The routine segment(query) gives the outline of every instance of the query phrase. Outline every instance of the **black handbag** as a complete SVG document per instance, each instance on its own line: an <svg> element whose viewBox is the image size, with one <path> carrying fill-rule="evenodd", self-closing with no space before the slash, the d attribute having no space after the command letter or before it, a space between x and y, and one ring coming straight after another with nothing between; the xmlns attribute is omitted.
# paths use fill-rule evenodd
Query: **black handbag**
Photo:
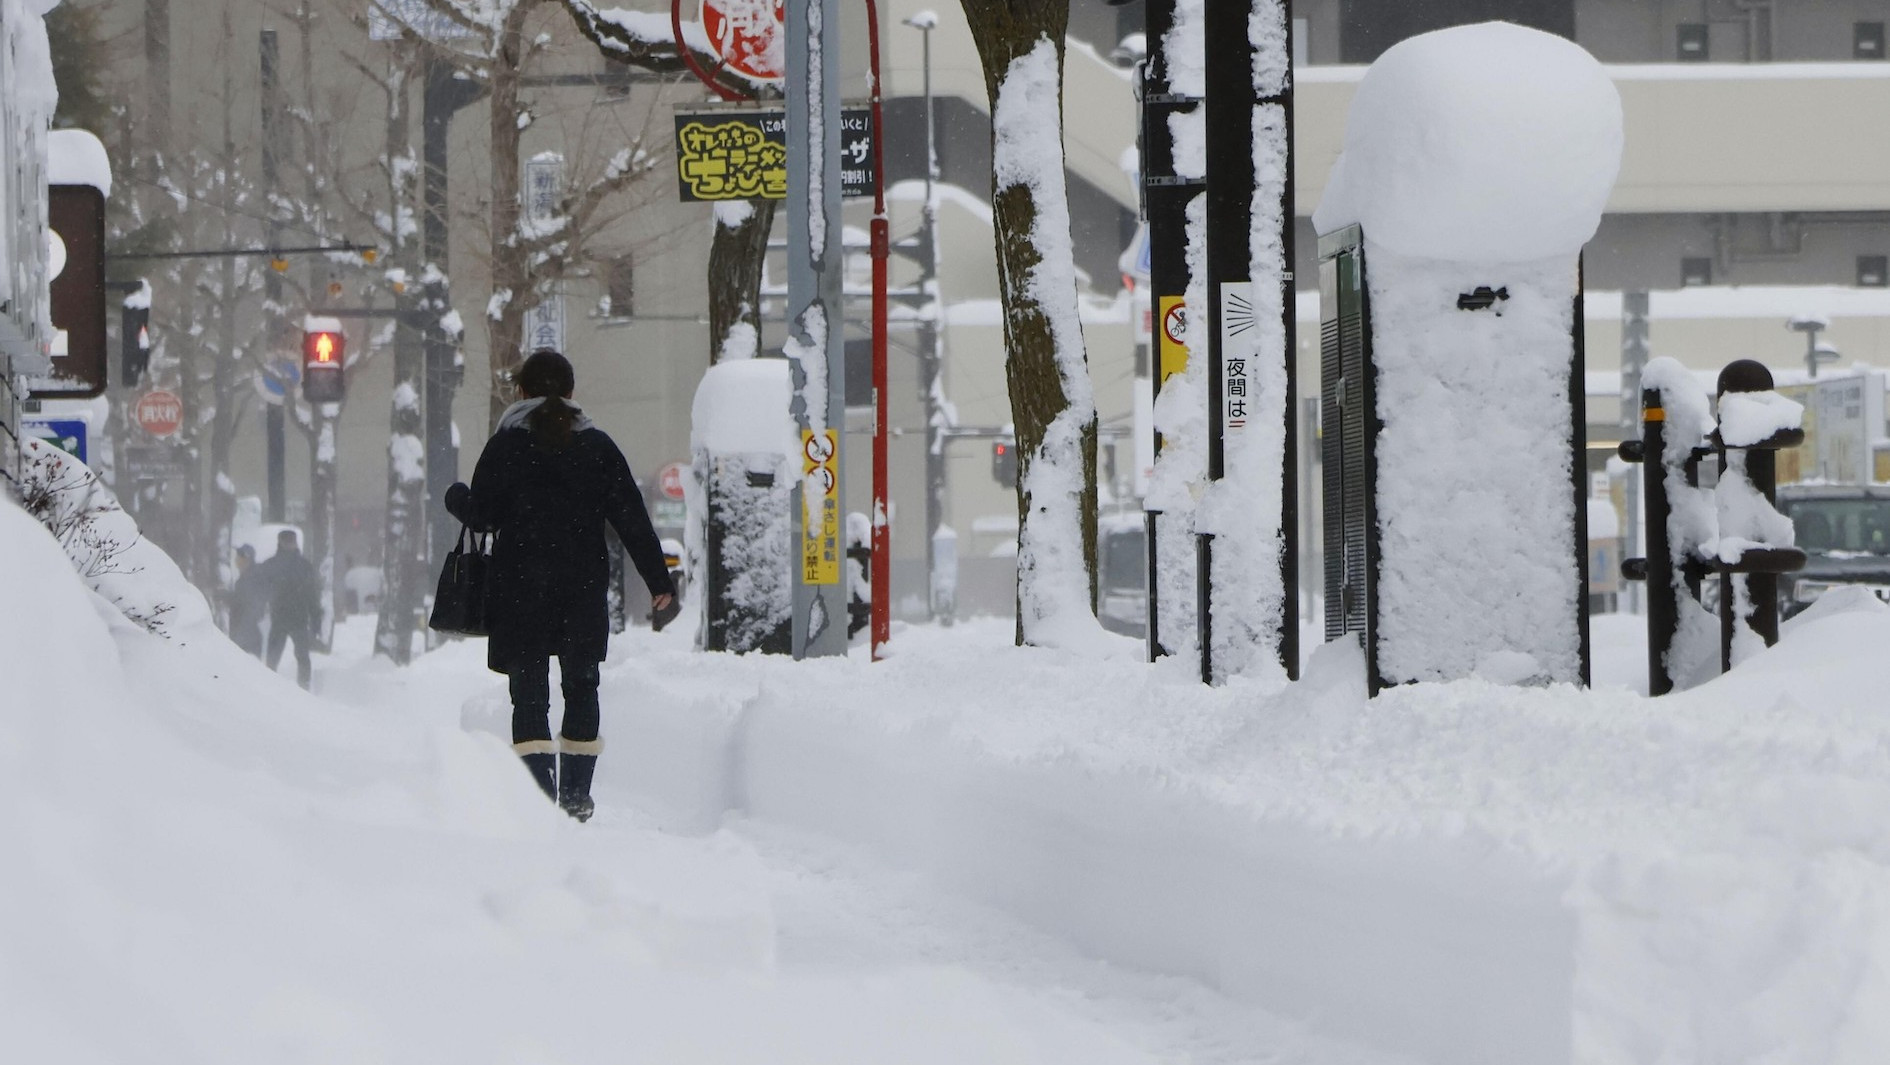
<svg viewBox="0 0 1890 1065"><path fill-rule="evenodd" d="M428 626L437 631L474 636L489 636L488 608L489 552L491 536L470 532L463 524L458 541L446 558L437 588Z"/></svg>

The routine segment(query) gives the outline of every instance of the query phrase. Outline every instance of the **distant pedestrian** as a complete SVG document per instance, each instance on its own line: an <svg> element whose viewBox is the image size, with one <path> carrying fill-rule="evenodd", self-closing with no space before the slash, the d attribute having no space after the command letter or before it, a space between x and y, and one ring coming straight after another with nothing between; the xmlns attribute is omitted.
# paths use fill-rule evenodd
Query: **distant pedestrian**
<svg viewBox="0 0 1890 1065"><path fill-rule="evenodd" d="M255 563L255 552L252 546L245 544L238 547L236 554L237 577L231 590L228 632L233 642L245 652L260 658L264 650L261 624L269 609L269 590L266 577Z"/></svg>
<svg viewBox="0 0 1890 1065"><path fill-rule="evenodd" d="M306 691L311 685L310 647L322 615L319 578L314 567L300 552L297 533L291 529L279 532L276 554L258 567L269 589L269 629L265 662L273 672L277 668L286 644L293 644L297 669L297 683Z"/></svg>
<svg viewBox="0 0 1890 1065"><path fill-rule="evenodd" d="M595 807L590 792L601 743L598 686L609 635L606 524L615 529L660 612L670 606L675 590L638 486L618 446L573 403L574 373L570 363L556 351L538 350L525 360L515 379L524 399L507 409L479 459L471 486L455 483L445 495L446 509L477 532L496 532L487 602L489 669L510 675L513 745L540 786L577 820L587 820ZM555 747L550 729L549 658L558 656L565 712Z"/></svg>

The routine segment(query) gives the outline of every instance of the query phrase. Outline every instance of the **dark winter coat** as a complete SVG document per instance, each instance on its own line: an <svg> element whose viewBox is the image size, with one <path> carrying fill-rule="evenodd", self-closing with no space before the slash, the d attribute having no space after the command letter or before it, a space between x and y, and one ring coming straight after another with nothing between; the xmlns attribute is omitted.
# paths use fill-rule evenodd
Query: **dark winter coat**
<svg viewBox="0 0 1890 1065"><path fill-rule="evenodd" d="M447 494L447 509L475 531L496 533L488 589L488 668L508 674L524 661L555 655L591 661L604 660L608 639L607 587L610 574L604 524L613 526L652 595L675 594L663 552L626 459L608 435L596 428L579 428L562 450L533 433L527 424L500 430L487 444L477 464L470 489L456 484Z"/></svg>
<svg viewBox="0 0 1890 1065"><path fill-rule="evenodd" d="M261 586L267 589L271 630L311 632L316 629L322 613L320 582L316 569L298 550L279 548L274 556L252 568Z"/></svg>

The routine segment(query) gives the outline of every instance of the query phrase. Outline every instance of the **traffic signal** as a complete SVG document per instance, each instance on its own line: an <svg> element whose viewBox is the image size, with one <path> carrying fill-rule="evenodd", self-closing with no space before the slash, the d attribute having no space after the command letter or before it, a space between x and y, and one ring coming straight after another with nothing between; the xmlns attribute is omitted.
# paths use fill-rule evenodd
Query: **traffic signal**
<svg viewBox="0 0 1890 1065"><path fill-rule="evenodd" d="M322 328L305 330L303 349L303 386L305 398L312 403L339 403L344 395L345 335L338 329Z"/></svg>
<svg viewBox="0 0 1890 1065"><path fill-rule="evenodd" d="M1018 475L1018 460L1015 439L1005 438L994 441L992 449L991 472L993 478L999 485L1009 488L1016 486Z"/></svg>

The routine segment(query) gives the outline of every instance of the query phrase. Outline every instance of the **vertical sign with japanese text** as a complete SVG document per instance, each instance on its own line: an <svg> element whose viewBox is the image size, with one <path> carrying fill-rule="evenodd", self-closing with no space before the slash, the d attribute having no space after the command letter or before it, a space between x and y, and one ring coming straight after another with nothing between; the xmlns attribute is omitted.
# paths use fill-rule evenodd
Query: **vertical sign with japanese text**
<svg viewBox="0 0 1890 1065"><path fill-rule="evenodd" d="M1251 298L1251 282L1223 282L1220 286L1221 312L1221 393L1219 397L1224 435L1239 432L1245 428L1252 404L1252 360L1255 353L1257 330Z"/></svg>
<svg viewBox="0 0 1890 1065"><path fill-rule="evenodd" d="M836 464L838 439L835 430L829 429L818 437L810 430L802 430L804 521L804 538L801 546L803 583L813 585L838 585L842 550L840 539L840 505Z"/></svg>
<svg viewBox="0 0 1890 1065"><path fill-rule="evenodd" d="M527 163L525 196L527 221L534 231L551 224L558 218L563 191L563 157L556 152L543 152L532 157ZM554 291L544 295L539 303L527 312L524 328L525 353L541 349L564 351L565 324L564 307L561 292Z"/></svg>

